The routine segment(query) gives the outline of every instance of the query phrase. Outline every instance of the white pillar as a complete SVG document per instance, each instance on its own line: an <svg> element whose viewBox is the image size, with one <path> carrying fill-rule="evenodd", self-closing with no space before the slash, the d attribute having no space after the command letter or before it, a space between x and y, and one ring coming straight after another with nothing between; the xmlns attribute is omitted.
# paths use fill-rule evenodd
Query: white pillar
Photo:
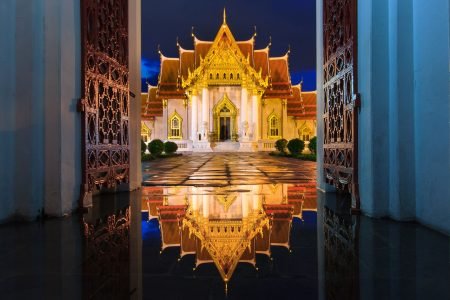
<svg viewBox="0 0 450 300"><path fill-rule="evenodd" d="M253 135L253 139L254 141L258 141L259 139L259 125L258 100L258 96L255 92L252 96L252 117Z"/></svg>
<svg viewBox="0 0 450 300"><path fill-rule="evenodd" d="M248 127L247 110L248 92L246 88L242 88L241 95L241 105L240 110L241 130L241 139L244 140L248 140Z"/></svg>
<svg viewBox="0 0 450 300"><path fill-rule="evenodd" d="M287 101L286 99L282 99L282 137L285 138L286 138L287 130Z"/></svg>
<svg viewBox="0 0 450 300"><path fill-rule="evenodd" d="M197 95L193 95L191 98L191 139L192 141L196 141L198 139L197 135L198 115L198 97Z"/></svg>
<svg viewBox="0 0 450 300"><path fill-rule="evenodd" d="M163 139L168 139L169 134L168 131L169 130L168 125L168 103L167 99L163 99L163 127Z"/></svg>
<svg viewBox="0 0 450 300"><path fill-rule="evenodd" d="M202 206L203 217L208 218L209 216L209 195L203 195L202 198L203 205Z"/></svg>
<svg viewBox="0 0 450 300"><path fill-rule="evenodd" d="M248 195L246 194L241 194L242 200L241 204L242 206L242 214L243 218L248 217L249 209L248 211L249 206L248 199Z"/></svg>
<svg viewBox="0 0 450 300"><path fill-rule="evenodd" d="M209 113L209 91L207 88L203 88L202 91L202 129L202 141L207 141L208 135Z"/></svg>

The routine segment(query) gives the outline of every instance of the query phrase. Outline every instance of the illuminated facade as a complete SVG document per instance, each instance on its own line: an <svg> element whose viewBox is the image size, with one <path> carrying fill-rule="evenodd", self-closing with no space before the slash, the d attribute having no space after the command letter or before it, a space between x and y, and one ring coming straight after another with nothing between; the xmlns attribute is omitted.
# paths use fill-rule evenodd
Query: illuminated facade
<svg viewBox="0 0 450 300"><path fill-rule="evenodd" d="M311 137L316 135L316 92L302 92L301 84L292 86L289 70L289 51L282 57L269 57L270 45L263 49L254 49L256 33L248 40L236 41L226 22L226 15L224 10L223 23L213 41L201 41L193 34L194 50L187 50L178 45L179 57L169 58L160 53L161 65L158 86L148 86L148 93L142 94L143 138L149 140L157 138L164 140L172 140L178 143L180 150L205 151L272 151L276 140L282 138L288 139L299 138L309 141Z"/></svg>

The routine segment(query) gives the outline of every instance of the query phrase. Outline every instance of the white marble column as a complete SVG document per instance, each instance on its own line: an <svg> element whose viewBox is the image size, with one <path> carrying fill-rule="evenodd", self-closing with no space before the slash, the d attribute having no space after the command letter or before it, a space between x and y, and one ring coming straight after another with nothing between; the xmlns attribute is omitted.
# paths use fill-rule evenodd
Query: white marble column
<svg viewBox="0 0 450 300"><path fill-rule="evenodd" d="M209 216L209 195L203 195L202 198L202 209L203 217L208 218Z"/></svg>
<svg viewBox="0 0 450 300"><path fill-rule="evenodd" d="M163 126L163 139L168 139L169 134L168 131L169 130L168 125L168 103L167 99L163 99L163 118L164 122L162 128Z"/></svg>
<svg viewBox="0 0 450 300"><path fill-rule="evenodd" d="M209 114L209 92L208 88L203 88L202 91L202 123L201 121L202 127L201 129L202 133L202 141L207 141L208 135Z"/></svg>
<svg viewBox="0 0 450 300"><path fill-rule="evenodd" d="M198 116L198 96L194 94L191 98L191 134L190 138L192 141L196 141L198 138L197 134Z"/></svg>
<svg viewBox="0 0 450 300"><path fill-rule="evenodd" d="M246 88L242 88L241 95L240 117L241 123L241 134L240 139L244 141L248 141L248 125L249 127L247 115L247 110L248 92Z"/></svg>
<svg viewBox="0 0 450 300"><path fill-rule="evenodd" d="M259 112L258 105L258 96L255 92L252 96L252 118L253 136L253 140L257 142L259 139L259 115L258 110Z"/></svg>
<svg viewBox="0 0 450 300"><path fill-rule="evenodd" d="M282 99L282 134L283 138L286 138L287 130L287 99Z"/></svg>

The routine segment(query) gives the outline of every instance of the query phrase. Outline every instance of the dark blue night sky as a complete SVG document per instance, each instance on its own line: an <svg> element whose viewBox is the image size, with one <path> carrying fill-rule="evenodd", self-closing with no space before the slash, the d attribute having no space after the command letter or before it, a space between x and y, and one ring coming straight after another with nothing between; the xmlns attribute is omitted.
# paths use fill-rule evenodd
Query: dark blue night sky
<svg viewBox="0 0 450 300"><path fill-rule="evenodd" d="M304 83L303 90L315 90L315 48L315 0L198 0L170 0L158 1L142 0L142 77L156 86L159 69L159 56L157 52L158 44L165 56L177 57L176 37L178 36L180 45L184 48L193 49L193 43L191 35L191 27L194 26L194 33L200 40L213 40L222 22L223 7L226 7L227 15L227 23L237 40L248 40L254 32L254 24L257 29L256 48L264 48L268 44L270 35L272 37L271 56L281 56L285 54L290 44L291 47L290 62L290 71L293 84L298 83L302 78ZM144 84L143 89L147 89Z"/></svg>

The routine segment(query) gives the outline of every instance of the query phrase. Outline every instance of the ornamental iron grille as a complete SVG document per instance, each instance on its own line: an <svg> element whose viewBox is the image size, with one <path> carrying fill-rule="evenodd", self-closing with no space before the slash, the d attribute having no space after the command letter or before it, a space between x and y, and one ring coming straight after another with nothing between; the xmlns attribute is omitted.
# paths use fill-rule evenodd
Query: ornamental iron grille
<svg viewBox="0 0 450 300"><path fill-rule="evenodd" d="M83 183L84 195L89 192L106 188L117 188L120 184L129 182L129 162L130 158L129 143L129 110L128 61L128 0L115 0L101 1L81 0L82 22L82 94L84 98L80 101L79 108L82 113L82 137Z"/></svg>
<svg viewBox="0 0 450 300"><path fill-rule="evenodd" d="M324 109L323 113L324 129L324 171L326 182L333 185L339 190L348 192L352 194L352 208L359 210L358 176L357 171L357 128L358 120L357 109L360 101L357 92L357 67L356 0L324 0L324 9L323 13L324 23L324 38L323 42L324 60L323 72L324 76Z"/></svg>

